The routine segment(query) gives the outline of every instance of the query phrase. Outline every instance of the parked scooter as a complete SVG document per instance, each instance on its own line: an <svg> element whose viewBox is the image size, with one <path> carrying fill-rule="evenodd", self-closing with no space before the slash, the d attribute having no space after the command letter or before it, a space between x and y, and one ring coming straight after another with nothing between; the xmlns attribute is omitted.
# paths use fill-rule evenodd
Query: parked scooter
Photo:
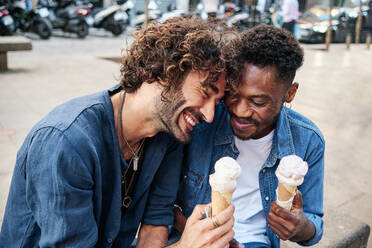
<svg viewBox="0 0 372 248"><path fill-rule="evenodd" d="M259 11L255 8L244 9L239 7L232 3L227 3L224 8L225 14L225 18L227 23L227 27L236 29L238 31L243 31L253 27L257 25L264 24L269 24L272 22L265 16L263 17Z"/></svg>
<svg viewBox="0 0 372 248"><path fill-rule="evenodd" d="M6 6L0 6L0 35L12 35L15 31L15 24L13 19L11 15L9 15L9 11L4 7Z"/></svg>
<svg viewBox="0 0 372 248"><path fill-rule="evenodd" d="M154 0L150 0L149 2L148 9L148 21L158 20L161 16L161 11L160 11L158 6ZM133 21L134 26L135 26L138 28L143 26L145 22L146 16L144 12L142 11L137 11L136 16ZM132 0L127 0L130 1Z"/></svg>
<svg viewBox="0 0 372 248"><path fill-rule="evenodd" d="M8 9L11 16L13 17L16 29L19 29L24 32L33 32L37 34L40 38L45 39L49 39L52 33L52 26L48 19L40 13L38 9L30 9L26 7L26 0L16 0L8 5Z"/></svg>
<svg viewBox="0 0 372 248"><path fill-rule="evenodd" d="M90 27L98 28L102 28L109 31L114 35L117 36L123 33L123 32L129 24L129 20L128 13L134 6L133 2L131 1L124 2L123 0L118 0L115 4L105 8L99 8L95 9L87 16L86 21Z"/></svg>
<svg viewBox="0 0 372 248"><path fill-rule="evenodd" d="M38 5L42 7L46 7L48 9L49 13L48 17L54 29L59 29L67 33L74 33L80 38L84 38L88 35L89 31L89 27L85 19L85 18L91 11L90 7L84 6L75 6L75 2L72 0L63 0L56 2L52 0L39 0Z"/></svg>
<svg viewBox="0 0 372 248"><path fill-rule="evenodd" d="M181 16L186 16L189 14L184 11L185 10L177 9L175 5L175 4L171 3L173 4L169 4L167 8L167 12L163 13L159 19L158 19L160 23L161 23L171 18Z"/></svg>

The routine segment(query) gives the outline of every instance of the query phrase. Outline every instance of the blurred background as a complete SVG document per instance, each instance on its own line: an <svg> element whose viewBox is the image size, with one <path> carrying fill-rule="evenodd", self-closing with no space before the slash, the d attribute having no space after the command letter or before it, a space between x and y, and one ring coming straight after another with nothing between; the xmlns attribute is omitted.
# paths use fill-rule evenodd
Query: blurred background
<svg viewBox="0 0 372 248"><path fill-rule="evenodd" d="M209 21L224 20L227 28L242 31L257 25L267 24L289 29L300 42L305 52L305 61L295 77L300 86L292 108L314 121L322 131L326 140L324 208L326 213L332 210L349 215L372 226L372 147L369 143L372 139L372 52L370 48L372 24L372 9L370 0L332 0L328 1L312 0L236 0L232 1L210 0L94 0L90 1L84 0L16 0L8 1L0 0L0 225L2 221L17 151L33 125L56 106L72 98L107 89L118 83L121 51L130 44L132 32L153 20L161 22L175 16L200 17ZM371 241L368 247L372 248Z"/></svg>
<svg viewBox="0 0 372 248"><path fill-rule="evenodd" d="M0 0L0 35L11 35L18 32L28 32L33 33L44 39L48 39L53 33L60 32L75 35L79 38L86 38L91 28L106 30L116 36L126 32L130 32L153 20L163 21L173 16L199 16L204 19L218 19L226 21L228 27L241 31L256 25L267 24L286 28L291 23L294 35L302 42L319 43L326 42L326 32L330 32L329 42L365 42L368 37L370 41L370 30L372 23L370 0L330 0L326 1L316 0L115 0Z"/></svg>

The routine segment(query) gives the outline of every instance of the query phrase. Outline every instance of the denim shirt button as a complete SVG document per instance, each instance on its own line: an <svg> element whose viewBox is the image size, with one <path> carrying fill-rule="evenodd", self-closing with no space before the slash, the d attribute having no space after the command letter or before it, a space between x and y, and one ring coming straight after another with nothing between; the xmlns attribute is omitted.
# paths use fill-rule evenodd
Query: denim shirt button
<svg viewBox="0 0 372 248"><path fill-rule="evenodd" d="M112 243L112 239L110 238L106 240L108 241L107 242L111 244Z"/></svg>
<svg viewBox="0 0 372 248"><path fill-rule="evenodd" d="M267 197L266 195L265 200L268 201L269 199L268 195Z"/></svg>
<svg viewBox="0 0 372 248"><path fill-rule="evenodd" d="M264 169L263 168L262 173L265 173L266 171L266 169Z"/></svg>
<svg viewBox="0 0 372 248"><path fill-rule="evenodd" d="M187 175L184 175L184 179L188 178L187 177Z"/></svg>

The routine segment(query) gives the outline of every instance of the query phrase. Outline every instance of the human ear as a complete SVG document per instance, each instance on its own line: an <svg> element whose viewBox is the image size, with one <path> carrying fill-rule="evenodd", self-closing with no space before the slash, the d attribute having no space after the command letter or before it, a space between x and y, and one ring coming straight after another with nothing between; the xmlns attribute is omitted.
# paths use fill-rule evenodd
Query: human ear
<svg viewBox="0 0 372 248"><path fill-rule="evenodd" d="M292 102L295 96L299 86L300 85L296 82L294 82L289 88L286 93L285 100L285 102L289 103Z"/></svg>

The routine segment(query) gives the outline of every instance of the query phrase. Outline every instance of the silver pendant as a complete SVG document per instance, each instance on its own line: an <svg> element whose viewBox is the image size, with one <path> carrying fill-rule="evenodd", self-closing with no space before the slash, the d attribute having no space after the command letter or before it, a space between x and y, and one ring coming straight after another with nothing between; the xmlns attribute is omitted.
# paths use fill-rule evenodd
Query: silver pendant
<svg viewBox="0 0 372 248"><path fill-rule="evenodd" d="M138 162L139 158L136 154L133 159L133 170L136 171L137 171L138 167Z"/></svg>
<svg viewBox="0 0 372 248"><path fill-rule="evenodd" d="M130 196L125 196L122 202L122 206L125 206L123 207L128 208L130 205L132 200Z"/></svg>

